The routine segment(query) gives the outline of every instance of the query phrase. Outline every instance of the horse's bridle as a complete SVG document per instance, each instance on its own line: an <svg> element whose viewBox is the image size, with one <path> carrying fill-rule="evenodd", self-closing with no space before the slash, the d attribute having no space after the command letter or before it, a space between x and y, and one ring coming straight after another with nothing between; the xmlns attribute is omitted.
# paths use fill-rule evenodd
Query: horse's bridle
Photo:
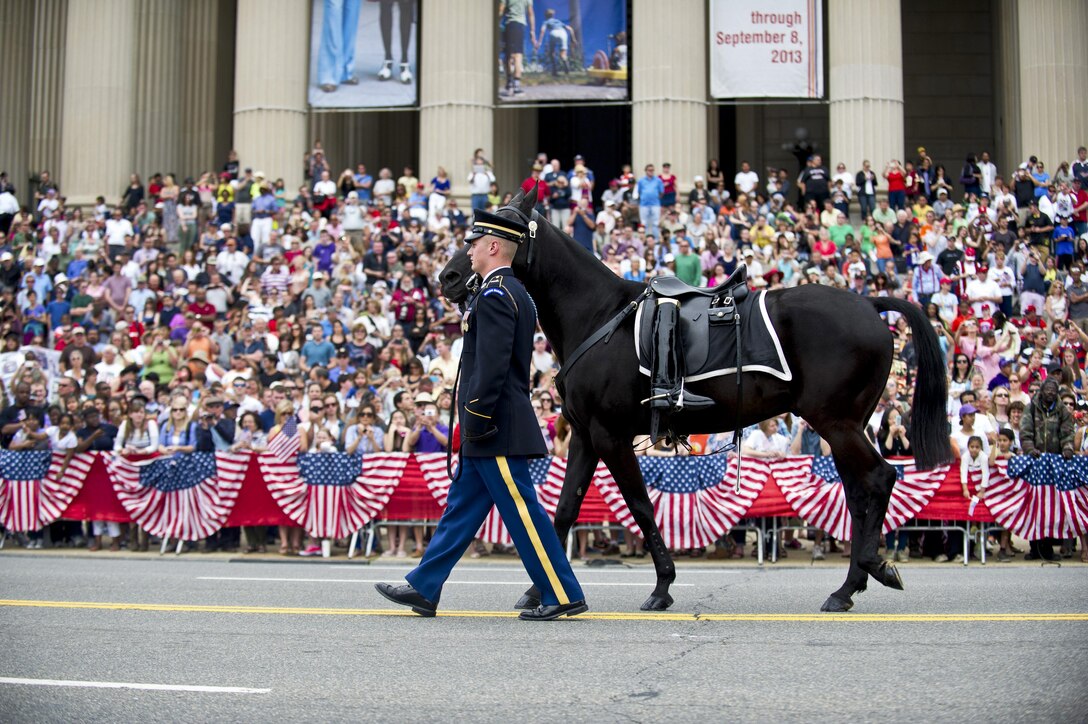
<svg viewBox="0 0 1088 724"><path fill-rule="evenodd" d="M535 243L537 228L544 220L534 207L529 217L519 209L511 205L499 208L497 212L509 211L516 215L520 221L530 229L526 241L520 245L517 253L514 258L512 267L516 273L523 274L528 272L532 266L535 254Z"/></svg>

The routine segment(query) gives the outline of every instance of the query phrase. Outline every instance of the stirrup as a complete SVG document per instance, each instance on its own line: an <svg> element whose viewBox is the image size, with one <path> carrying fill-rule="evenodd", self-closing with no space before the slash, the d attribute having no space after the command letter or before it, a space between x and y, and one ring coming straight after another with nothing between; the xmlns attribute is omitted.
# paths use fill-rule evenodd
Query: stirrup
<svg viewBox="0 0 1088 724"><path fill-rule="evenodd" d="M680 388L657 393L648 398L642 400L641 404L649 404L650 408L665 409L676 411L681 411L685 409L702 409L714 405L715 400L686 391L682 386Z"/></svg>

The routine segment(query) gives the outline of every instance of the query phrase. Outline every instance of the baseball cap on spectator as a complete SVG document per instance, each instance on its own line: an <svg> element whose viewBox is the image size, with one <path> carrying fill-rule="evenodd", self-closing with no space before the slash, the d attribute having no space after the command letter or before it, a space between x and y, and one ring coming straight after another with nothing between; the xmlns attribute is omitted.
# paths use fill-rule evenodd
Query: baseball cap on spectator
<svg viewBox="0 0 1088 724"><path fill-rule="evenodd" d="M387 292L388 288L388 284L383 280L377 280L372 286L373 290L381 289Z"/></svg>
<svg viewBox="0 0 1088 724"><path fill-rule="evenodd" d="M224 410L238 408L241 406L236 401L228 400L223 403ZM215 404L211 401L209 401L209 404Z"/></svg>
<svg viewBox="0 0 1088 724"><path fill-rule="evenodd" d="M706 179L701 175L696 175L693 180L695 182L702 182Z"/></svg>
<svg viewBox="0 0 1088 724"><path fill-rule="evenodd" d="M974 414L978 412L978 409L974 405L968 404L964 404L959 408L958 415L961 417L968 414Z"/></svg>
<svg viewBox="0 0 1088 724"><path fill-rule="evenodd" d="M952 284L952 280L948 277L942 277L939 283L942 285L950 285Z"/></svg>
<svg viewBox="0 0 1088 724"><path fill-rule="evenodd" d="M947 189L942 187L937 192L938 196L942 195L942 194L947 196L949 194L948 193Z"/></svg>
<svg viewBox="0 0 1088 724"><path fill-rule="evenodd" d="M34 268L35 267L39 267L39 266L43 267L45 266L45 262L44 260L40 258L36 258L33 263Z"/></svg>
<svg viewBox="0 0 1088 724"><path fill-rule="evenodd" d="M805 272L811 276L819 276L821 273L820 269L816 267L811 267Z"/></svg>
<svg viewBox="0 0 1088 724"><path fill-rule="evenodd" d="M667 263L676 261L675 260L675 256L671 253L667 253L664 257L664 261Z"/></svg>
<svg viewBox="0 0 1088 724"><path fill-rule="evenodd" d="M742 256L747 257L754 257L754 250L750 247L748 247L743 250Z"/></svg>
<svg viewBox="0 0 1088 724"><path fill-rule="evenodd" d="M918 264L921 265L925 264L926 262L930 262L934 261L934 257L931 252L926 251L922 251L918 256Z"/></svg>
<svg viewBox="0 0 1088 724"><path fill-rule="evenodd" d="M321 279L325 279L325 275L322 271L317 271L312 275L312 279L315 280Z"/></svg>
<svg viewBox="0 0 1088 724"><path fill-rule="evenodd" d="M232 228L230 223L224 223L219 226L221 231L228 231Z"/></svg>
<svg viewBox="0 0 1088 724"><path fill-rule="evenodd" d="M1028 314L1037 313L1037 307L1033 305L1029 305L1024 308L1023 313Z"/></svg>
<svg viewBox="0 0 1088 724"><path fill-rule="evenodd" d="M0 256L0 262L5 261L10 261L15 260L11 252L3 252Z"/></svg>
<svg viewBox="0 0 1088 724"><path fill-rule="evenodd" d="M255 178L260 179L264 179L265 175L263 171L257 171L254 175Z"/></svg>
<svg viewBox="0 0 1088 724"><path fill-rule="evenodd" d="M999 369L1009 365L1012 365L1015 361L1011 358L999 358Z"/></svg>
<svg viewBox="0 0 1088 724"><path fill-rule="evenodd" d="M73 335L80 334L85 334L86 331L84 327L77 325L72 328L71 332Z"/></svg>
<svg viewBox="0 0 1088 724"><path fill-rule="evenodd" d="M54 285L58 286L62 284L67 284L69 280L67 276L63 273L58 273L54 279Z"/></svg>
<svg viewBox="0 0 1088 724"><path fill-rule="evenodd" d="M536 333L533 338L534 342L541 341L546 341L546 336L542 333Z"/></svg>
<svg viewBox="0 0 1088 724"><path fill-rule="evenodd" d="M423 404L428 404L433 402L431 395L425 392L420 392L415 396L414 401L416 405Z"/></svg>
<svg viewBox="0 0 1088 724"><path fill-rule="evenodd" d="M611 199L607 200L604 204L606 208L607 207L615 206L615 201Z"/></svg>
<svg viewBox="0 0 1088 724"><path fill-rule="evenodd" d="M358 199L358 195L356 191L352 191L348 193L347 198L349 200L354 200Z"/></svg>

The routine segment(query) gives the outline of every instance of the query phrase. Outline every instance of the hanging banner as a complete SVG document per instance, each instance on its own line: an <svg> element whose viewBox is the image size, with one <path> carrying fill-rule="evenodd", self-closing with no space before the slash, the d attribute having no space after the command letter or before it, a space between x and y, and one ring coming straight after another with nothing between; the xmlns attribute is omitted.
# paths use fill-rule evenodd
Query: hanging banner
<svg viewBox="0 0 1088 724"><path fill-rule="evenodd" d="M578 100L601 101L623 101L629 98L627 0L500 0L498 23L498 100L502 103L533 103Z"/></svg>
<svg viewBox="0 0 1088 724"><path fill-rule="evenodd" d="M321 109L347 109L416 106L418 89L418 52L419 0L313 0L311 18L311 51L308 86L308 101L311 107Z"/></svg>
<svg viewBox="0 0 1088 724"><path fill-rule="evenodd" d="M712 97L720 99L747 98L822 98L824 93L822 6L818 0L710 0L710 92Z"/></svg>

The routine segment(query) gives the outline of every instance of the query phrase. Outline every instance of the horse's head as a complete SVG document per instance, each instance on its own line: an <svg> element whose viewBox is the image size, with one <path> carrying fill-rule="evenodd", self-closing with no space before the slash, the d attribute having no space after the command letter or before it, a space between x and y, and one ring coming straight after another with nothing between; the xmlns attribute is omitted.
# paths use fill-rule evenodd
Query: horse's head
<svg viewBox="0 0 1088 724"><path fill-rule="evenodd" d="M466 244L454 253L439 276L443 297L456 304L464 303L473 290L474 283L478 284L479 280L472 271ZM537 198L537 188L534 186L527 195L520 190L507 206L502 207L496 214L527 224L531 221L543 225L544 220L538 217L534 219L534 209ZM534 254L535 230L519 247L512 266L516 274L521 278L531 265Z"/></svg>

